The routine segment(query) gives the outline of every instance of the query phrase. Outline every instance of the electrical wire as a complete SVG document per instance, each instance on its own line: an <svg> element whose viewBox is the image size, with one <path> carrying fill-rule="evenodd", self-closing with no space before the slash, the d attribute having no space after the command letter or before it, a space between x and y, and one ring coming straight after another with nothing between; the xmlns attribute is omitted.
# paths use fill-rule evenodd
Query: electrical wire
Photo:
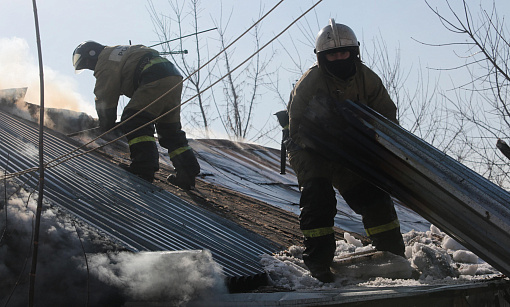
<svg viewBox="0 0 510 307"><path fill-rule="evenodd" d="M265 18L279 6L284 0L281 0L249 28L215 56L206 63L200 67L177 85L172 88L145 107L130 117L120 123L115 127L101 134L92 140L69 152L46 163L45 168L51 168L61 164L71 159L87 154L117 141L124 137L129 135L145 127L146 126L154 123L163 117L174 111L195 98L199 95L211 88L238 69L282 35L293 25L323 1L321 0L318 1L293 21L279 33L233 69L210 85L206 88L182 103L151 121L133 130L126 134L112 140L102 145L75 155L71 155L74 153L121 126L139 114L174 90L178 86L216 59L245 35ZM38 168L31 168L29 169L7 175L7 178L11 178L30 172L36 171ZM63 158L69 156L67 159Z"/></svg>

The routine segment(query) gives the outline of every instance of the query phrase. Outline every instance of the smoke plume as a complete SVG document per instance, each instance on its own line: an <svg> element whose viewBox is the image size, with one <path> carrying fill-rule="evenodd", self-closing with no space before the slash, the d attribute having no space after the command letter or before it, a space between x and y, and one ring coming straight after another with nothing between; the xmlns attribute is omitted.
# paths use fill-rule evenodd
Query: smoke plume
<svg viewBox="0 0 510 307"><path fill-rule="evenodd" d="M39 105L40 99L39 72L38 61L30 53L28 43L23 39L14 37L12 38L0 38L0 66L1 70L0 79L0 89L17 88L27 87L26 100ZM60 108L83 112L90 114L95 114L93 107L91 102L87 103L83 97L76 90L76 84L74 80L59 73L49 67L44 66L45 102L45 107Z"/></svg>
<svg viewBox="0 0 510 307"><path fill-rule="evenodd" d="M34 297L37 306L121 306L127 302L160 301L176 306L183 305L192 300L226 292L220 268L207 251L174 253L163 252L145 253L131 253L107 235L71 216L52 204L44 203L41 221L39 247ZM0 170L0 277L0 306L28 306L29 273L31 266L35 212L37 205L37 192L25 190L22 183L12 179L6 180Z"/></svg>

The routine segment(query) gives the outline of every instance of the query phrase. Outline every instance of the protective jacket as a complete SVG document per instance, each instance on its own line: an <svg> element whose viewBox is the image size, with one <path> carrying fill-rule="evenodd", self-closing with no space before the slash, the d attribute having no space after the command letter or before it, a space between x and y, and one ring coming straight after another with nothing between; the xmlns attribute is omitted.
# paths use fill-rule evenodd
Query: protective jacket
<svg viewBox="0 0 510 307"><path fill-rule="evenodd" d="M289 127L291 140L298 145L302 146L298 130L301 119L307 107L313 96L319 92L327 93L333 98L339 101L348 99L361 104L367 105L389 119L397 123L396 114L396 107L382 83L381 79L370 69L362 63L356 63L357 73L346 81L332 76L323 69L316 65L312 67L303 75L294 88L288 108L290 119Z"/></svg>
<svg viewBox="0 0 510 307"><path fill-rule="evenodd" d="M158 51L141 45L119 45L117 46L107 46L100 54L94 70L94 74L96 81L94 92L96 99L96 108L100 121L104 120L105 127L110 128L116 120L115 114L120 95L124 95L130 98L132 98L135 91L140 85L149 83L168 76L182 76L173 64L164 58L160 57ZM144 106L138 106L131 104L130 107L134 109L140 109ZM136 105L136 100L132 102Z"/></svg>

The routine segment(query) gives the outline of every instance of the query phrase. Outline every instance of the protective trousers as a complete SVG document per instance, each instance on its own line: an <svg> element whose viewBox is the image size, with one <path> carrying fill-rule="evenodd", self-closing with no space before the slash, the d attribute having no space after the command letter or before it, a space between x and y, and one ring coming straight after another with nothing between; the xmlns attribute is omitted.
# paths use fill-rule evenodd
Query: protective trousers
<svg viewBox="0 0 510 307"><path fill-rule="evenodd" d="M152 182L155 173L159 168L159 154L154 135L157 131L160 145L168 150L172 162L176 170L178 177L194 183L194 178L200 171L200 167L193 152L188 144L185 132L181 130L180 115L180 98L182 87L180 76L169 76L150 83L140 85L124 110L121 119L122 124L121 129L124 134L131 133L127 137L131 155L130 171L147 180ZM166 114L153 123L148 124L164 114ZM144 110L137 114L142 109Z"/></svg>
<svg viewBox="0 0 510 307"><path fill-rule="evenodd" d="M312 178L302 184L300 204L301 211L300 218L300 227L304 235L305 250L303 254L303 261L313 274L328 269L332 263L336 247L333 228L336 211L336 199L334 190L330 179L326 178ZM404 256L405 248L393 202L388 194L367 182L362 183L342 193L342 197L353 210L362 216L367 235L371 238L376 249L391 252L397 255Z"/></svg>
<svg viewBox="0 0 510 307"><path fill-rule="evenodd" d="M366 232L376 249L382 251L387 251L400 256L405 257L405 246L402 235L400 231L400 226L393 202L390 195L372 184L366 182L341 193L342 196L347 203L354 211L362 216L364 227Z"/></svg>
<svg viewBox="0 0 510 307"><path fill-rule="evenodd" d="M300 228L303 232L305 249L303 255L303 261L313 275L319 274L320 272L329 271L334 255L336 249L336 245L333 228L334 224L334 218L336 214L336 199L334 191L330 181L325 178L313 178L303 184L301 190L300 207L301 211L299 219L300 223Z"/></svg>

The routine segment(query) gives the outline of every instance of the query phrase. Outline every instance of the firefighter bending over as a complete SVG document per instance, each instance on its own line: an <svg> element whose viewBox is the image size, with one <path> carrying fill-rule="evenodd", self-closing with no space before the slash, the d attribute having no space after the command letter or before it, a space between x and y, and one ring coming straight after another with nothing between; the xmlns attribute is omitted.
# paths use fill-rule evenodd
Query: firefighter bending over
<svg viewBox="0 0 510 307"><path fill-rule="evenodd" d="M301 191L300 206L300 227L304 235L305 250L303 256L303 260L313 276L323 282L334 282L334 276L330 269L336 247L333 228L336 211L336 201L334 188L336 188L350 207L361 216L366 232L378 250L391 252L404 257L405 248L396 212L390 195L347 169L325 159L302 144L299 130L300 122L309 103L318 92L325 93L334 99L340 101L348 99L368 106L396 123L396 107L378 76L361 62L359 43L352 29L345 25L335 23L334 19L330 19L329 25L320 30L316 39L316 47L317 63L304 74L293 89L288 107L290 138L286 141L290 165L296 172Z"/></svg>
<svg viewBox="0 0 510 307"><path fill-rule="evenodd" d="M125 134L142 126L170 110L176 109L157 121L142 128L127 136L130 151L131 163L128 170L149 182L153 182L155 173L159 168L159 155L154 135L157 130L159 144L168 150L169 155L177 174L168 177L168 181L184 189L192 189L195 185L195 177L200 173L200 167L182 129L180 119L180 109L182 86L182 76L173 64L159 55L157 51L141 45L133 45L105 46L93 41L87 41L80 44L73 52L73 65L76 71L87 69L93 70L96 81L94 92L96 99L95 103L101 130L106 132L115 126L118 102L120 95L125 95L131 99L122 112L121 121L125 123L119 128ZM126 120L173 88L175 88L161 99L128 121Z"/></svg>

